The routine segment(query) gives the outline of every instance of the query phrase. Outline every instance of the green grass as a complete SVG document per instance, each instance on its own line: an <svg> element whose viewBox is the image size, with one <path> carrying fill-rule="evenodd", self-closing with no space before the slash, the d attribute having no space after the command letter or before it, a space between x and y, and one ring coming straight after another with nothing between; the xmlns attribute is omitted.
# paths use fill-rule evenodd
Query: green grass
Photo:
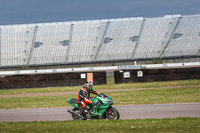
<svg viewBox="0 0 200 133"><path fill-rule="evenodd" d="M93 133L98 132L105 133L109 132L110 133L114 133L118 132L123 133L133 133L131 132L138 133L138 132L145 133L145 132L152 133L160 132L169 133L173 133L172 132L176 133L183 132L196 133L200 131L200 118L175 118L173 119L152 119L138 120L140 119L132 120L115 120L111 121L105 120L99 120L77 121L61 121L49 122L45 121L41 122L36 121L32 122L1 122L0 125L0 131L4 133L8 133L12 132L19 133L24 133L24 132L28 133L32 132L41 133L47 132L56 133L70 132L71 133L85 133Z"/></svg>
<svg viewBox="0 0 200 133"><path fill-rule="evenodd" d="M153 104L174 103L183 103L200 102L200 87L195 87L187 88L189 87L184 87L182 88L164 89L144 90L131 91L121 92L111 92L105 93L108 95L112 97L114 101L114 105L127 105L148 104ZM77 94L73 95L59 96L50 96L38 97L8 98L0 98L0 109L4 109L29 108L42 108L57 107L61 107L72 106L68 104L67 104L66 100L70 98L77 98Z"/></svg>
<svg viewBox="0 0 200 133"><path fill-rule="evenodd" d="M115 77L111 78L113 77L107 77L107 85L113 85L115 83L114 78Z"/></svg>
<svg viewBox="0 0 200 133"><path fill-rule="evenodd" d="M182 80L178 81L172 81L160 82L156 82L138 83L130 83L118 84L114 84L102 85L94 86L95 90L112 89L125 89L140 88L144 88L161 87L178 86L198 85L200 85L200 80ZM0 90L0 95L9 94L15 94L32 93L40 93L57 92L75 91L77 91L83 86L74 86L72 87L54 87L42 88L38 88L20 89L14 89L4 90ZM111 82L110 78L109 80L109 84Z"/></svg>
<svg viewBox="0 0 200 133"><path fill-rule="evenodd" d="M156 104L175 103L183 103L200 102L200 88L198 87L194 87L190 88L184 87L186 88L165 89L159 90L160 89L150 90L133 91L125 92L116 92L113 94L111 94L112 98L115 99L115 105L128 105L147 104Z"/></svg>

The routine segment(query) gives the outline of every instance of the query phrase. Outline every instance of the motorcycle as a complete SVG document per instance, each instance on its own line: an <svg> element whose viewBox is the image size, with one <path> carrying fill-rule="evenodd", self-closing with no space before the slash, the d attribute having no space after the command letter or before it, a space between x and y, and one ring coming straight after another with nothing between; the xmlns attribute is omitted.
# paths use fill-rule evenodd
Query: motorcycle
<svg viewBox="0 0 200 133"><path fill-rule="evenodd" d="M73 98L71 99L67 99L67 102L76 108L71 109L73 110L68 110L69 113L71 113L73 119L75 120L79 120L96 119L102 119L115 120L120 118L120 115L117 109L111 106L115 102L113 102L112 98L102 93L100 95L96 97L92 97L90 100L94 101L92 102L97 102L97 104L95 105L91 104L87 104L90 108L87 115L84 116L81 112L82 108L83 107L78 106L78 103L76 103L80 100Z"/></svg>

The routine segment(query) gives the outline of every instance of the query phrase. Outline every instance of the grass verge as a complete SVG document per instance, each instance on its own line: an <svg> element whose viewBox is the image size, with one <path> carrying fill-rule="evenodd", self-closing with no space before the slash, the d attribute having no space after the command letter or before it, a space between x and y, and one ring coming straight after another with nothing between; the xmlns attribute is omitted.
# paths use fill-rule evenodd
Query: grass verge
<svg viewBox="0 0 200 133"><path fill-rule="evenodd" d="M94 86L95 90L112 89L124 89L141 88L149 88L158 87L181 86L198 85L200 85L200 80L180 80L178 81L171 81L159 82L155 82L137 83L130 83L118 84L102 85ZM82 86L74 86L72 87L54 87L42 88L38 88L20 89L16 89L0 90L0 95L9 94L16 94L33 93L41 93L56 92L60 92L75 91L79 91Z"/></svg>
<svg viewBox="0 0 200 133"><path fill-rule="evenodd" d="M161 132L176 132L174 133L185 132L195 133L199 132L200 128L200 118L176 118L174 119L152 119L138 120L140 119L132 120L116 120L112 121L104 120L99 120L77 121L63 121L49 122L45 121L41 122L36 121L32 122L1 122L0 125L0 131L5 133L14 132L18 133L27 132L43 132L41 133L48 132L56 133L67 132L74 133L81 132L85 132L89 133L94 132L101 132L103 133L108 132L112 132L114 133L119 132L126 133L133 132L138 133L136 132L141 132L145 133L146 132L150 133Z"/></svg>
<svg viewBox="0 0 200 133"><path fill-rule="evenodd" d="M184 87L182 88L165 89L145 90L130 91L122 92L109 92L105 94L109 95L114 101L114 105L127 105L146 104L153 104L174 103L183 103L200 102L200 89L199 87L195 87L187 88L189 87ZM67 104L66 100L72 98L77 98L77 94L73 95L59 96L54 96L34 97L27 97L19 98L21 97L15 98L1 98L0 101L0 109L7 109L26 108L41 108L60 107L64 107L69 106L71 105ZM96 95L91 95L94 96Z"/></svg>

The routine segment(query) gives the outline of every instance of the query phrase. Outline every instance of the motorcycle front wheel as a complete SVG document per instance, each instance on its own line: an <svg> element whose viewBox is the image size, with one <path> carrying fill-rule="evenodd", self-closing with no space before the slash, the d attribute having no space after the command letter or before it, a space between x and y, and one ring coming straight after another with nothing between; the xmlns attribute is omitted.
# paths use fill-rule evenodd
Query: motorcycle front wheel
<svg viewBox="0 0 200 133"><path fill-rule="evenodd" d="M120 118L120 115L117 109L113 108L111 108L107 110L106 113L106 118L109 120L116 120Z"/></svg>
<svg viewBox="0 0 200 133"><path fill-rule="evenodd" d="M72 113L72 118L75 120L87 120L87 118L83 118L77 115ZM73 111L79 113L80 113L80 110L76 108L74 108Z"/></svg>

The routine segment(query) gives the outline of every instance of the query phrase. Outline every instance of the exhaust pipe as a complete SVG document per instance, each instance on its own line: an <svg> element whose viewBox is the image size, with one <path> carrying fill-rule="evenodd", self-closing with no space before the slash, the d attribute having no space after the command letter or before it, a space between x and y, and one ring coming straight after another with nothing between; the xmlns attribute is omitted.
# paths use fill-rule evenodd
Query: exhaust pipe
<svg viewBox="0 0 200 133"><path fill-rule="evenodd" d="M80 116L78 117L85 118L82 116L78 113L71 110L67 110L69 111L67 112Z"/></svg>

